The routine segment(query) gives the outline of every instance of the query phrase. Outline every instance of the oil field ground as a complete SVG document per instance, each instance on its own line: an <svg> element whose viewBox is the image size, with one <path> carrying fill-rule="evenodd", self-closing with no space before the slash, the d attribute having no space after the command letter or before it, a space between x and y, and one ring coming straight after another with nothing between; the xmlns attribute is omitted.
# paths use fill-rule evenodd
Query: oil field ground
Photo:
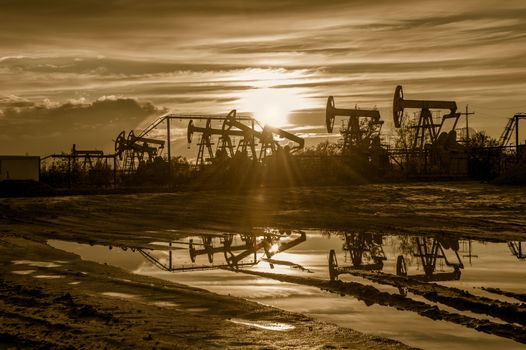
<svg viewBox="0 0 526 350"><path fill-rule="evenodd" d="M415 314L430 334L438 323L446 333L468 328L465 339L472 337L470 331L487 337L487 344L514 347L526 343L524 292L513 288L526 273L525 264L511 267L515 275L495 288L479 292L466 291L465 286L441 284L380 272L348 269L354 279L330 282L326 265L326 237L365 232L402 237L440 237L444 250L446 239L480 242L526 242L526 189L467 182L382 184L343 187L265 188L241 193L205 191L157 194L106 195L0 199L1 318L0 341L4 347L35 348L218 348L405 348L409 346L432 348L433 340L413 341L411 337L392 337L388 329L380 332L362 325L345 322L314 311L306 305L281 307L278 299L258 299L258 283L283 291L285 287L290 293L308 293L310 298L325 298L325 303L340 303L334 298L346 295L373 308L388 307L370 313L395 322ZM213 275L172 274L166 278L134 268L126 269L124 262L104 260L118 250L123 253L168 250L187 254L187 249L164 242L180 242L189 237L221 236L259 232L266 234L272 229L285 232L307 232L306 239L311 241L310 251L316 251L323 263L310 265L311 260L292 258L284 252L269 263L294 268L294 274L282 269L239 268L233 273L231 267L223 267L213 284L199 284ZM82 252L102 246L90 259ZM163 267L163 259L151 260ZM480 246L481 252L491 244L485 243ZM288 262L281 261L283 256L291 258Z"/></svg>

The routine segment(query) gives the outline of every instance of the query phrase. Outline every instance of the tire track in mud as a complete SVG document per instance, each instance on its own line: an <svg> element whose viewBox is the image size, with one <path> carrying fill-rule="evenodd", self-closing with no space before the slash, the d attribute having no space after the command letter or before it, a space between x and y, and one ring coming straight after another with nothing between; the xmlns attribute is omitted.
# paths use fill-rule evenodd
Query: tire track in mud
<svg viewBox="0 0 526 350"><path fill-rule="evenodd" d="M365 278L376 283L393 286L399 288L407 288L407 290L415 294L420 295L432 302L438 302L452 307L460 311L470 311L474 313L492 316L511 323L517 323L526 327L526 305L522 304L518 305L485 297L477 296L463 290L451 287L447 287L434 283L423 282L413 279L405 277L385 274L380 272L376 273L361 271L348 271L352 275Z"/></svg>
<svg viewBox="0 0 526 350"><path fill-rule="evenodd" d="M526 327L513 324L501 324L487 320L483 320L459 314L441 310L436 306L430 305L424 302L413 300L402 295L383 292L372 286L362 284L354 282L331 281L307 277L293 276L281 274L261 272L239 269L241 270L229 269L230 271L248 274L290 283L298 284L315 287L333 293L352 296L362 301L368 306L375 304L392 307L400 310L411 311L428 318L435 320L443 320L477 330L478 331L510 339L520 343L526 344Z"/></svg>
<svg viewBox="0 0 526 350"><path fill-rule="evenodd" d="M495 294L502 295L508 297L513 298L519 301L526 303L526 295L524 294L511 292L509 291L504 291L498 288L493 288L481 287L481 289L487 292Z"/></svg>

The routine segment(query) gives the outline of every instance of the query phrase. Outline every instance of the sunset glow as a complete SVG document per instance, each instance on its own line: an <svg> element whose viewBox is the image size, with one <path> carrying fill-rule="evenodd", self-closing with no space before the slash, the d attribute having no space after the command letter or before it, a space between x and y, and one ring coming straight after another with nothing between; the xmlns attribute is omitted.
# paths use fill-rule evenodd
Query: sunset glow
<svg viewBox="0 0 526 350"><path fill-rule="evenodd" d="M0 123L1 153L34 154L60 152L76 143L88 148L113 149L112 139L122 130L141 127L165 112L219 114L234 110L251 113L262 122L278 126L289 125L289 130L310 124L309 134L324 134L324 110L327 96L332 95L340 108L378 108L385 123L385 133L392 131L391 101L394 87L401 84L412 98L455 99L461 109L467 104L477 113L469 126L498 138L510 115L524 110L525 70L523 60L525 51L523 18L526 14L524 1L507 1L506 6L489 1L447 1L438 5L433 1L394 3L388 1L319 3L315 2L210 2L181 6L168 1L152 5L133 0L94 4L29 1L26 7L9 2L0 4L3 39L0 43ZM184 148L185 139L175 139L176 147ZM105 96L118 96L112 100L98 100Z"/></svg>
<svg viewBox="0 0 526 350"><path fill-rule="evenodd" d="M308 100L302 96L300 92L296 89L286 89L262 88L247 91L241 94L237 104L241 111L249 112L260 122L265 125L268 124L277 127L287 124L289 115L292 111L304 108L309 104Z"/></svg>

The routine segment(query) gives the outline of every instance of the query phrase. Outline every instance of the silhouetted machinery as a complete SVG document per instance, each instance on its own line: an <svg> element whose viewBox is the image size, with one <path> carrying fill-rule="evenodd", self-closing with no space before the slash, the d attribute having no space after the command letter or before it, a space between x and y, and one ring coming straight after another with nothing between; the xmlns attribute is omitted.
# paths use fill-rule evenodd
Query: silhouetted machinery
<svg viewBox="0 0 526 350"><path fill-rule="evenodd" d="M342 249L350 254L351 265L345 266L340 266L337 261L335 250L330 250L329 257L329 274L331 281L337 280L339 275L350 273L355 270L377 271L382 270L386 259L382 244L383 240L382 235L374 233L344 233L345 242Z"/></svg>
<svg viewBox="0 0 526 350"><path fill-rule="evenodd" d="M402 86L397 86L395 90L393 102L393 120L396 128L408 127L414 130L409 151L412 156L419 159L412 159L420 164L413 164L421 171L449 175L467 175L467 157L464 146L459 144L456 139L457 137L455 129L461 114L457 112L457 106L455 101L408 100L404 99ZM403 121L405 109L416 109L420 110L418 119L415 125L404 125ZM440 123L435 123L431 111L432 109L445 110L449 112L443 115ZM443 130L445 126L445 122L451 118L453 121L450 131Z"/></svg>
<svg viewBox="0 0 526 350"><path fill-rule="evenodd" d="M412 252L412 256L418 258L425 274L413 275L409 276L405 259L403 255L397 256L396 273L399 276L406 276L415 279L425 281L441 281L456 280L460 279L461 271L464 267L458 252L459 250L459 243L458 239L441 237L426 237L421 236L413 238L413 246L415 250ZM437 272L437 264L438 260L454 271L446 272ZM446 253L452 254L449 259ZM457 261L450 260L451 258Z"/></svg>
<svg viewBox="0 0 526 350"><path fill-rule="evenodd" d="M526 118L526 114L522 113L516 113L513 117L509 119L507 124L499 140L499 147L505 147L509 145L512 137L513 133L515 133L514 141L516 154L516 158L519 159L523 157L524 151L526 148L524 145L520 145L519 135L519 121Z"/></svg>
<svg viewBox="0 0 526 350"><path fill-rule="evenodd" d="M207 162L240 156L246 157L256 161L260 161L283 147L275 139L275 137L283 138L295 143L295 145L288 148L291 153L304 147L304 141L303 139L284 130L268 126L264 126L261 131L256 129L254 119L249 126L236 118L236 110L232 110L224 119L221 129L214 129L211 124L211 120L207 120L205 127L199 127L195 126L193 120L189 121L187 132L187 139L190 144L194 133L201 133L201 138L199 144L196 166L202 166ZM213 151L213 145L212 136L219 135L216 152ZM232 137L240 137L236 149L232 141ZM208 157L205 157L205 151L208 151ZM259 152L256 150L259 145Z"/></svg>
<svg viewBox="0 0 526 350"><path fill-rule="evenodd" d="M363 152L370 152L374 146L380 145L380 133L383 122L381 119L379 111L375 110L353 109L346 109L336 108L333 96L329 96L327 101L326 112L326 124L328 133L332 133L336 117L339 116L349 117L347 124L342 127L341 132L343 139L343 147L342 154L350 153L353 149L357 148Z"/></svg>
<svg viewBox="0 0 526 350"><path fill-rule="evenodd" d="M342 155L353 157L355 165L359 167L372 165L378 170L382 170L388 167L389 161L387 150L381 146L380 134L383 123L381 119L379 111L375 110L353 109L346 109L336 108L333 96L329 96L327 101L326 110L326 124L328 133L332 133L336 117L338 116L349 117L340 130L341 135L343 136Z"/></svg>
<svg viewBox="0 0 526 350"><path fill-rule="evenodd" d="M152 160L160 154L160 152L164 147L165 141L151 138L147 138L143 136L136 136L132 129L126 138L124 130L117 137L115 141L115 156L119 158L123 163L121 169L126 173L131 173L136 170L139 163L145 160Z"/></svg>
<svg viewBox="0 0 526 350"><path fill-rule="evenodd" d="M198 143L198 155L196 161L196 169L204 166L206 162L211 162L215 160L221 160L228 157L233 157L234 151L233 143L231 137L236 136L243 137L244 133L239 130L215 129L211 127L211 119L207 119L205 127L201 127L195 126L193 120L190 119L187 130L187 142L191 144L194 133L201 133L201 137ZM218 143L216 152L213 151L213 145L212 136L215 135L219 135ZM208 157L205 157L205 151L208 151Z"/></svg>
<svg viewBox="0 0 526 350"><path fill-rule="evenodd" d="M82 166L82 170L86 170L88 166L91 171L94 168L92 160L95 159L100 159L104 157L103 151L97 150L76 150L76 144L73 144L70 155L74 165L79 159L83 159Z"/></svg>
<svg viewBox="0 0 526 350"><path fill-rule="evenodd" d="M522 259L526 259L526 252L523 251L522 246L522 242L520 241L508 241L507 244L509 248L511 253L519 259L524 260Z"/></svg>
<svg viewBox="0 0 526 350"><path fill-rule="evenodd" d="M461 114L457 112L457 106L455 101L412 100L404 99L402 86L396 86L393 101L393 120L396 128L401 128L403 125L404 109L419 109L420 113L417 124L414 126L416 130L412 146L412 150L423 150L426 143L434 143L440 135L444 122L448 119L454 119L454 123L451 129L453 132ZM433 118L431 111L432 109L449 110L449 113L443 115L440 124L435 124Z"/></svg>
<svg viewBox="0 0 526 350"><path fill-rule="evenodd" d="M435 281L458 280L461 274L460 270L464 267L458 252L459 250L459 239L440 237L442 236L431 237L417 236L411 238L412 249L411 256L417 258L419 263L423 267L424 274L409 275L405 259L403 255L398 255L396 263L396 275L424 281ZM383 248L383 239L381 234L373 233L343 233L345 241L342 249L350 254L351 265L343 266L338 264L335 250L330 250L329 257L329 278L333 281L337 280L339 275L344 274L360 274L360 271L381 271L384 266L384 261L387 260ZM437 263L440 263L441 267L450 267L454 271L438 271Z"/></svg>
<svg viewBox="0 0 526 350"><path fill-rule="evenodd" d="M298 231L286 236L281 233L266 233L262 235L256 234L228 234L217 237L206 235L201 237L202 243L200 248L191 240L189 246L189 252L191 260L194 264L198 255L207 255L209 263L214 263L214 253L222 253L228 267L237 269L244 264L243 262L246 258L253 257L251 266L259 261L257 255L259 251L263 251L267 261L272 268L281 262L270 259L275 255L289 249L305 241L306 237L305 232ZM219 245L214 246L213 241L214 238L219 240ZM237 236L238 242L234 243Z"/></svg>

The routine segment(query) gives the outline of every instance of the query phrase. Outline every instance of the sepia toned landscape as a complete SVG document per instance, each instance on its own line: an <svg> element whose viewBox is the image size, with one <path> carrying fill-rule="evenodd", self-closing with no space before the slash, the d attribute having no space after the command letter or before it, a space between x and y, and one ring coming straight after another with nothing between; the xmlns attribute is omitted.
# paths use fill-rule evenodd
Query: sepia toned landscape
<svg viewBox="0 0 526 350"><path fill-rule="evenodd" d="M174 1L0 1L0 349L285 349L523 349L526 341L526 160L524 53L526 6L520 1L417 2L311 1L200 1L189 3Z"/></svg>

